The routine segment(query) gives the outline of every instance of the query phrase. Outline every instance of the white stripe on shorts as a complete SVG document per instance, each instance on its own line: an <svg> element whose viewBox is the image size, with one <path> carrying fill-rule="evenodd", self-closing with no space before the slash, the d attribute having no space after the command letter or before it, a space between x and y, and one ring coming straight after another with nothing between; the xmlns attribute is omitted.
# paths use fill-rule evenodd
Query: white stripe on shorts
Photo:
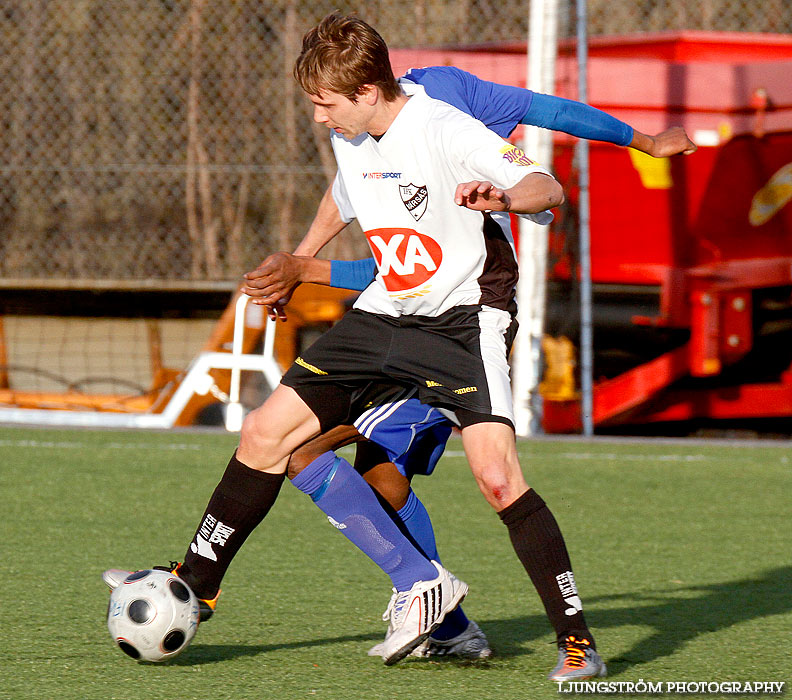
<svg viewBox="0 0 792 700"><path fill-rule="evenodd" d="M417 389L413 388L405 391L395 397L397 400L377 406L362 413L353 423L354 427L367 439L370 437L377 425L386 419L406 401L417 393Z"/></svg>
<svg viewBox="0 0 792 700"><path fill-rule="evenodd" d="M505 336L512 321L510 314L505 311L483 305L481 310L478 314L480 333L480 348L490 399L491 415L507 418L514 424L513 405Z"/></svg>

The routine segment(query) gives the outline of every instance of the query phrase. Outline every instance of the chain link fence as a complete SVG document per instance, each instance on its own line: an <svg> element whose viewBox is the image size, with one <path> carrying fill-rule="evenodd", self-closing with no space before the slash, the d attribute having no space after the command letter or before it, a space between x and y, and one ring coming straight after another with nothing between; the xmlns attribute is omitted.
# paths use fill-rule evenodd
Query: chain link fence
<svg viewBox="0 0 792 700"><path fill-rule="evenodd" d="M0 182L0 276L6 285L37 280L103 281L167 280L199 285L235 279L271 251L291 248L300 240L335 169L325 128L312 126L308 104L292 78L291 69L303 33L329 11L356 12L379 29L392 48L525 40L530 0L368 0L363 6L344 2L273 0L0 0ZM792 32L792 4L787 0L703 0L687 4L674 0L589 0L590 35L689 29ZM338 256L362 255L360 237L342 235L329 253ZM562 2L561 36L574 33L574 1Z"/></svg>

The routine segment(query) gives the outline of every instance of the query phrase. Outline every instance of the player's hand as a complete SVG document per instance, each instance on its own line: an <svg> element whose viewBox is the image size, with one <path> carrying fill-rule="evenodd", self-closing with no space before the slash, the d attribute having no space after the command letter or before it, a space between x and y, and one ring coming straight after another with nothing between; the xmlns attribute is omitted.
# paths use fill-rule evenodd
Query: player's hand
<svg viewBox="0 0 792 700"><path fill-rule="evenodd" d="M651 137L652 141L652 145L648 155L658 158L672 156L680 153L687 155L696 151L698 147L691 140L683 128L679 126L674 126Z"/></svg>
<svg viewBox="0 0 792 700"><path fill-rule="evenodd" d="M461 183L456 188L454 200L457 205L477 211L509 211L510 199L504 190L496 187L490 181L471 181L466 183Z"/></svg>
<svg viewBox="0 0 792 700"><path fill-rule="evenodd" d="M251 303L267 306L269 318L285 320L286 316L284 307L290 299L296 287L300 284L301 266L299 258L285 252L279 252L269 256L254 270L243 275L244 283L241 291L253 298Z"/></svg>

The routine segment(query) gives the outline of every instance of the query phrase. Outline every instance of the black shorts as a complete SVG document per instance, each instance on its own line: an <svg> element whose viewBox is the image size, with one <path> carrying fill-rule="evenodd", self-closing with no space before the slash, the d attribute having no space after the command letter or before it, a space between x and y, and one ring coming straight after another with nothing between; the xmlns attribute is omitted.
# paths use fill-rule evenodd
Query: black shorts
<svg viewBox="0 0 792 700"><path fill-rule="evenodd" d="M455 410L463 425L489 420L514 425L507 356L516 331L516 321L510 313L489 307L465 306L456 307L437 317L409 316L394 317L355 310L349 312L295 361L282 379L283 384L293 388L319 419L323 432L340 424L351 423L365 407L365 395L372 382L388 382L403 386L417 386L422 402Z"/></svg>

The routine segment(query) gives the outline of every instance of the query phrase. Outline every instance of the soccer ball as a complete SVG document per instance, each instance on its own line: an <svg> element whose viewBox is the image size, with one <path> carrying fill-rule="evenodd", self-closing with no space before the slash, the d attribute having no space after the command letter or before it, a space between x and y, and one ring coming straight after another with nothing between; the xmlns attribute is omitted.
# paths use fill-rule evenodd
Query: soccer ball
<svg viewBox="0 0 792 700"><path fill-rule="evenodd" d="M183 651L190 643L196 632L199 620L198 600L189 587L171 572L156 570L141 570L131 574L112 591L108 608L107 623L112 638L122 651L137 661L161 662L173 658Z"/></svg>

